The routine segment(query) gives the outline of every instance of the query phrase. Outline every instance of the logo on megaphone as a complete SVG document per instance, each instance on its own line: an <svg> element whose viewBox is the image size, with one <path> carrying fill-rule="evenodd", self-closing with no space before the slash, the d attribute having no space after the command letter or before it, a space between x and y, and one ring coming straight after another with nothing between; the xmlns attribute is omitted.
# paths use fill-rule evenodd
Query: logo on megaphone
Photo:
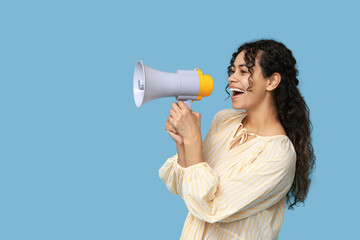
<svg viewBox="0 0 360 240"><path fill-rule="evenodd" d="M154 99L166 97L176 97L176 100L180 100L184 101L189 100L195 100L199 101L203 97L211 96L214 84L212 77L204 74L199 69L191 70L179 70L175 73L164 72L152 68L146 65L140 60L136 64L134 73L133 88L135 104L138 108L142 105Z"/></svg>

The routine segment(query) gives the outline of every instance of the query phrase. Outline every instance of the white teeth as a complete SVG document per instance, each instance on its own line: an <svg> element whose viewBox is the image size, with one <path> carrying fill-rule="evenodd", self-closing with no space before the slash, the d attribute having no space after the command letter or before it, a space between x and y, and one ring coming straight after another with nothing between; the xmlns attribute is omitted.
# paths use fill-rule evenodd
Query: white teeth
<svg viewBox="0 0 360 240"><path fill-rule="evenodd" d="M230 88L230 91L235 91L243 93L245 91L238 89L234 88Z"/></svg>

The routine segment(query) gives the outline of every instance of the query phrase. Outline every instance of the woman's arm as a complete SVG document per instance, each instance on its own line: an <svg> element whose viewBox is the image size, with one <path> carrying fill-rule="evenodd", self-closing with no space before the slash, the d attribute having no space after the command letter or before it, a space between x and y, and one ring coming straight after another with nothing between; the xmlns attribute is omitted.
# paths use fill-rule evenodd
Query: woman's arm
<svg viewBox="0 0 360 240"><path fill-rule="evenodd" d="M178 156L178 160L177 160L179 165L185 168L186 166L185 155L184 144L182 144L176 143L176 145Z"/></svg>
<svg viewBox="0 0 360 240"><path fill-rule="evenodd" d="M183 179L183 170L187 169L185 152L185 148L184 141L179 141L176 134L169 131L170 136L176 141L177 154L167 159L167 160L159 170L159 177L163 180L170 192L175 195L179 194L181 198L182 191ZM201 145L197 143L197 146L203 146L204 149L206 149L210 141L211 143L211 137L214 132L216 128L216 119L217 115L215 115L211 125L210 129L206 135L204 141ZM188 153L191 157L192 148L190 142L187 141L188 149ZM170 124L167 124L165 129L175 131Z"/></svg>
<svg viewBox="0 0 360 240"><path fill-rule="evenodd" d="M199 133L188 139L185 138L184 140L185 156L186 162L186 167L189 167L199 163L204 162L203 153L202 141L202 137Z"/></svg>
<svg viewBox="0 0 360 240"><path fill-rule="evenodd" d="M192 139L186 140L185 139L183 144L176 143L176 146L178 154L178 163L180 166L185 168L194 165L198 163L204 162L203 154L202 139L201 135L197 137ZM186 159L190 159L187 162Z"/></svg>

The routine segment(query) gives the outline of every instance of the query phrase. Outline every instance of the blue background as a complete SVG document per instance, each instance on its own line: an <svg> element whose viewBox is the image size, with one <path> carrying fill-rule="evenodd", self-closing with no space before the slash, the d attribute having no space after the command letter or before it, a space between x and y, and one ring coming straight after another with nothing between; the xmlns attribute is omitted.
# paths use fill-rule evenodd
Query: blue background
<svg viewBox="0 0 360 240"><path fill-rule="evenodd" d="M291 49L298 62L300 84L299 88L310 109L313 126L313 143L318 162L306 204L286 212L279 239L354 239L358 232L359 166L358 143L360 117L358 113L359 81L359 6L353 1L227 1L220 2L200 1L141 1L128 2L120 1L1 1L0 6L0 161L0 239L179 239L188 209L180 197L172 195L158 176L158 171L167 158L176 152L175 144L165 131L164 126L173 98L158 99L144 105L139 109L135 106L132 89L133 73L136 61L142 59L145 64L163 71L174 72L178 69L200 69L214 78L215 86L211 96L193 104L193 110L202 114L202 133L204 137L216 112L231 107L231 99L226 100L227 69L232 53L244 42L261 38L272 38L282 42Z"/></svg>

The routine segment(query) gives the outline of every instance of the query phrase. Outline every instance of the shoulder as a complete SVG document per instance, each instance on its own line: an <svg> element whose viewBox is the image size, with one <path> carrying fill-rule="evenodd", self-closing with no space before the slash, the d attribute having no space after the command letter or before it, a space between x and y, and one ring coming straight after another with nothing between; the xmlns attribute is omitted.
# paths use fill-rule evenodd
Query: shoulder
<svg viewBox="0 0 360 240"><path fill-rule="evenodd" d="M230 121L237 120L241 117L246 115L246 112L244 111L240 111L232 109L224 109L222 110L221 110L215 114L214 119L215 122L220 123L228 122Z"/></svg>
<svg viewBox="0 0 360 240"><path fill-rule="evenodd" d="M273 161L279 161L285 163L283 164L289 163L287 164L295 165L296 161L296 151L291 141L287 136L283 135L278 135L280 136L273 137L266 139L263 140L263 144L261 144L260 151L260 157Z"/></svg>

